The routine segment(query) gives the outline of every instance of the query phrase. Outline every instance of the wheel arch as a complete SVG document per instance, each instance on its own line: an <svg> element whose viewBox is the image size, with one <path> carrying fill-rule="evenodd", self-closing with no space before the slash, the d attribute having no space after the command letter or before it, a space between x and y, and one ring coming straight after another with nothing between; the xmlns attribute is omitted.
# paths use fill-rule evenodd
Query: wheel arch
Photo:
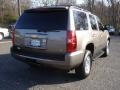
<svg viewBox="0 0 120 90"><path fill-rule="evenodd" d="M1 34L4 36L4 34L5 33L1 32L0 33Z"/></svg>
<svg viewBox="0 0 120 90"><path fill-rule="evenodd" d="M92 43L90 43L86 45L86 50L90 50L93 56L94 52L94 44Z"/></svg>
<svg viewBox="0 0 120 90"><path fill-rule="evenodd" d="M110 38L109 36L107 40L109 40L110 43Z"/></svg>

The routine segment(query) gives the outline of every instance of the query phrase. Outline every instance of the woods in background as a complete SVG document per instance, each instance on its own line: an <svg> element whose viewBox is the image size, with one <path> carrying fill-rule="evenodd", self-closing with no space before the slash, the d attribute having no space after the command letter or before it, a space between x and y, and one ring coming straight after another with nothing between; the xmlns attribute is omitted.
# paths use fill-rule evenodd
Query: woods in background
<svg viewBox="0 0 120 90"><path fill-rule="evenodd" d="M102 21L104 24L108 24L112 25L117 29L119 29L120 27L120 0L84 0L84 3L83 4L79 4L79 6L90 11L100 17ZM0 0L0 26L5 26L15 22L18 17L19 17L18 14L17 0ZM45 6L60 5L64 5L62 4L68 5L68 4L72 5L76 5L77 1L75 0L20 0L21 6L21 11L23 11L25 9L34 7L39 6Z"/></svg>
<svg viewBox="0 0 120 90"><path fill-rule="evenodd" d="M108 24L113 26L117 29L120 29L120 0L105 0L107 1L103 0L87 0L84 2L86 3L81 6L86 9L87 9L92 12L94 13L101 18L102 22L104 22L104 24Z"/></svg>
<svg viewBox="0 0 120 90"><path fill-rule="evenodd" d="M0 26L7 26L12 23L16 23L15 22L18 17L18 5L17 7L18 3L17 5L17 0L0 0ZM30 0L20 0L21 2L21 9L22 11L27 8L30 8L30 4L31 4Z"/></svg>

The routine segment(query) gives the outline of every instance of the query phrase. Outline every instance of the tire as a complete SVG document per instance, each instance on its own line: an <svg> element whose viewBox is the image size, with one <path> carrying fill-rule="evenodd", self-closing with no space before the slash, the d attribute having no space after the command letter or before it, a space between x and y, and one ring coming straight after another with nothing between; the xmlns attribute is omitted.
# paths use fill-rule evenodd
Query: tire
<svg viewBox="0 0 120 90"><path fill-rule="evenodd" d="M104 52L103 57L107 57L109 55L110 51L110 41L108 39L106 47L104 50Z"/></svg>
<svg viewBox="0 0 120 90"><path fill-rule="evenodd" d="M4 36L1 32L0 35L0 41L3 40Z"/></svg>
<svg viewBox="0 0 120 90"><path fill-rule="evenodd" d="M91 70L92 64L92 55L91 51L87 50L86 50L83 61L81 65L75 69L75 70L77 77L83 78L83 79L89 76Z"/></svg>

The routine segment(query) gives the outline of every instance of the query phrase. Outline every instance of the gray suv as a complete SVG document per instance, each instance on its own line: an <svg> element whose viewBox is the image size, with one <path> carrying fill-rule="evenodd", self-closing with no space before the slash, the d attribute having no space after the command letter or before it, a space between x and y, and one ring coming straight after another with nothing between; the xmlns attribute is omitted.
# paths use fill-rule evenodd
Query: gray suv
<svg viewBox="0 0 120 90"><path fill-rule="evenodd" d="M102 55L102 53L104 57L109 55L109 47L110 39L108 31L104 28L100 20L97 16L86 10L80 8L76 6L56 6L54 7L45 7L37 8L26 10L24 12L19 19L16 24L15 29L13 33L13 39L12 37L13 45L11 48L11 55L15 58L26 63L31 64L35 63L36 64L41 64L65 70L70 70L75 69L76 75L84 78L88 76L90 73L93 59Z"/></svg>

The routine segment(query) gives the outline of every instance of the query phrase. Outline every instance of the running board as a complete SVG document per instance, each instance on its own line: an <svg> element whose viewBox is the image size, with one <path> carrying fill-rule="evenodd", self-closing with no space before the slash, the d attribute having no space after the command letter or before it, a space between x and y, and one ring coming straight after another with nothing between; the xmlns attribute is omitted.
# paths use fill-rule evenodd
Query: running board
<svg viewBox="0 0 120 90"><path fill-rule="evenodd" d="M102 52L98 52L100 53L98 54L94 57L93 56L93 61L94 61L100 57L104 54L104 51L100 51Z"/></svg>

